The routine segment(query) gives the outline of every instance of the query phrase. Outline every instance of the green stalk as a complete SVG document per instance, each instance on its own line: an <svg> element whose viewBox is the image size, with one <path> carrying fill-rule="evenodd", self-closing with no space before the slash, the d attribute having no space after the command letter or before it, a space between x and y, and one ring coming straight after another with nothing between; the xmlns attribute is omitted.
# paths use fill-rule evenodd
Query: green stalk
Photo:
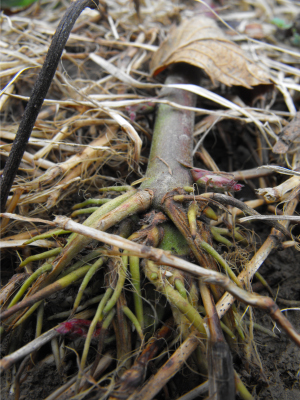
<svg viewBox="0 0 300 400"><path fill-rule="evenodd" d="M238 374L234 370L235 387L240 396L243 400L254 400L253 396L251 395L247 389L244 384L241 380Z"/></svg>
<svg viewBox="0 0 300 400"><path fill-rule="evenodd" d="M234 334L231 329L220 320L220 324L223 331L225 333L228 335L229 335L229 337L235 341L237 340L236 336Z"/></svg>
<svg viewBox="0 0 300 400"><path fill-rule="evenodd" d="M104 257L100 258L91 266L89 270L86 274L81 284L74 302L73 309L71 315L74 315L79 305L82 298L84 292L88 284L93 276L97 271L103 264L104 260L103 258Z"/></svg>
<svg viewBox="0 0 300 400"><path fill-rule="evenodd" d="M190 231L193 239L195 239L197 230L197 220L196 222L198 211L199 213L199 209L198 205L196 201L193 201L189 206L187 214L188 219L190 228Z"/></svg>
<svg viewBox="0 0 300 400"><path fill-rule="evenodd" d="M92 305L97 304L100 302L104 295L105 294L101 294L101 295L96 296L88 300L82 305L77 308L77 316L76 318L80 318L78 315L82 310L84 310L83 313L87 311L93 311L92 307L87 310L86 310L88 306ZM68 319L71 314L71 312L69 309L68 311L64 311L56 314L51 315L51 317L48 317L47 320L49 321L57 319ZM85 317L81 317L81 318L86 319L89 317L83 318Z"/></svg>
<svg viewBox="0 0 300 400"><path fill-rule="evenodd" d="M134 325L139 336L142 344L144 343L144 337L141 325L136 317L132 312L127 306L122 306L122 310L127 317L133 324Z"/></svg>
<svg viewBox="0 0 300 400"><path fill-rule="evenodd" d="M267 282L261 274L257 271L255 274L255 276L263 285L268 291L272 298L273 297L274 299L274 295L271 288Z"/></svg>
<svg viewBox="0 0 300 400"><path fill-rule="evenodd" d="M111 201L111 199L103 198L99 199L89 199L81 203L79 203L73 206L72 209L73 210L77 210L92 204L98 205L102 205Z"/></svg>
<svg viewBox="0 0 300 400"><path fill-rule="evenodd" d="M202 212L209 218L216 221L218 220L218 217L214 210L211 207L207 206L206 206Z"/></svg>
<svg viewBox="0 0 300 400"><path fill-rule="evenodd" d="M129 262L131 277L131 282L134 288L133 297L134 298L135 312L137 319L142 329L144 328L143 304L141 291L140 280L139 258L135 256L131 256L130 258L129 256Z"/></svg>
<svg viewBox="0 0 300 400"><path fill-rule="evenodd" d="M31 284L42 274L51 270L52 268L52 264L46 263L39 268L25 281L21 287L8 306L8 309L17 303Z"/></svg>
<svg viewBox="0 0 300 400"><path fill-rule="evenodd" d="M59 247L45 252L28 257L23 261L20 263L19 268L20 268L25 266L31 262L45 259L50 257L55 256L61 253L62 249L63 248Z"/></svg>
<svg viewBox="0 0 300 400"><path fill-rule="evenodd" d="M206 242L202 240L203 241L199 241L199 244L201 247L203 249L213 257L224 269L228 275L236 284L238 286L242 288L243 286L234 273L231 269L230 267L220 254L211 246Z"/></svg>
<svg viewBox="0 0 300 400"><path fill-rule="evenodd" d="M233 243L231 242L219 233L215 228L216 227L210 227L211 232L214 239L219 242L224 244L229 248L233 246Z"/></svg>
<svg viewBox="0 0 300 400"><path fill-rule="evenodd" d="M73 218L79 215L90 214L91 214L98 210L99 207L89 207L91 208L79 209L77 210L72 213L70 217Z"/></svg>
<svg viewBox="0 0 300 400"><path fill-rule="evenodd" d="M35 338L39 337L41 335L42 331L43 322L44 310L44 301L42 301L38 308L37 316L36 331Z"/></svg>
<svg viewBox="0 0 300 400"><path fill-rule="evenodd" d="M117 192L128 191L132 190L132 186L128 186L129 185L125 186L114 186L101 188L100 187L99 192L111 192L109 191Z"/></svg>
<svg viewBox="0 0 300 400"><path fill-rule="evenodd" d="M39 308L39 307L43 302L43 300L39 300L41 301L36 302L32 307L23 314L21 318L17 319L19 320L14 324L14 328L15 328L20 325L25 321L26 321L28 317L32 315L35 311L35 310Z"/></svg>
<svg viewBox="0 0 300 400"><path fill-rule="evenodd" d="M37 235L33 237L27 241L23 243L23 245L27 245L34 242L38 240L44 239L53 238L53 236L57 236L71 233L71 231L60 229L58 230L51 231L40 235Z"/></svg>
<svg viewBox="0 0 300 400"><path fill-rule="evenodd" d="M278 336L272 331L262 326L257 323L253 322L253 329L255 329L268 335L274 338L278 339ZM244 321L244 323L248 326L250 326L250 321Z"/></svg>
<svg viewBox="0 0 300 400"><path fill-rule="evenodd" d="M182 281L178 278L177 277L174 281L174 285L176 289L184 299L187 299L187 295L185 287Z"/></svg>
<svg viewBox="0 0 300 400"><path fill-rule="evenodd" d="M180 293L171 286L168 281L163 279L162 273L155 265L152 261L147 261L145 264L145 273L148 279L155 285L156 289L165 295L169 302L175 306L190 322L194 327L198 330L202 337L207 337L206 331L203 322L202 318L198 312L187 300L182 297ZM153 273L154 271L157 275L157 279L152 279Z"/></svg>
<svg viewBox="0 0 300 400"><path fill-rule="evenodd" d="M97 323L101 320L104 307L106 303L110 297L113 291L111 288L108 288L104 296L100 302L98 306L97 310L89 328L85 342L83 351L80 365L81 369L82 370L83 370L85 365L90 345L91 340L96 327ZM82 376L78 376L78 380L80 383L81 377ZM102 328L103 330L103 326L102 324ZM81 375L80 372L79 375Z"/></svg>
<svg viewBox="0 0 300 400"><path fill-rule="evenodd" d="M236 340L236 337L230 328L225 325L220 319L220 324L223 331L231 337L231 339ZM204 307L203 306L199 306L198 308L199 312L205 315L206 315L206 311Z"/></svg>
<svg viewBox="0 0 300 400"><path fill-rule="evenodd" d="M51 345L52 353L54 357L56 368L59 373L61 369L61 359L60 355L58 342L57 337L55 337L51 339Z"/></svg>
<svg viewBox="0 0 300 400"><path fill-rule="evenodd" d="M113 199L109 202L103 205L95 211L92 215L87 218L83 224L83 225L93 227L97 229L96 225L104 216L118 207L127 200L135 193L136 193L136 190L132 189L132 190L127 192L124 194ZM77 235L78 234L74 233L72 235L71 233L68 243L69 243L73 241Z"/></svg>
<svg viewBox="0 0 300 400"><path fill-rule="evenodd" d="M240 337L243 341L245 341L245 337L242 326L241 321L241 319L238 311L235 304L234 305L233 303L232 308L234 315L235 322L235 326Z"/></svg>
<svg viewBox="0 0 300 400"><path fill-rule="evenodd" d="M103 249L101 248L90 252L90 253L84 256L78 261L65 270L60 274L60 278L61 278L67 275L72 272L88 263L90 261L96 258L97 258L103 254Z"/></svg>
<svg viewBox="0 0 300 400"><path fill-rule="evenodd" d="M133 189L103 205L86 220L83 225L92 227L101 230L105 230L112 226L117 222L126 217L133 210L125 207L125 210L120 206L132 197L132 195L137 191ZM69 236L68 244L64 249L53 270L43 282L42 287L44 287L53 282L60 273L81 250L89 244L93 240L88 237L74 233ZM101 220L106 218L106 224L101 224ZM112 215L108 214L114 210L116 212ZM111 217L107 222L108 215ZM138 204L135 209L139 209Z"/></svg>
<svg viewBox="0 0 300 400"><path fill-rule="evenodd" d="M236 228L232 230L226 229L228 228L223 228L215 226L216 227L212 227L213 230L218 233L222 235L233 237L231 236L233 235L235 239L239 241L246 246L249 244L245 237L241 235L238 231L238 228Z"/></svg>
<svg viewBox="0 0 300 400"><path fill-rule="evenodd" d="M32 295L26 298L17 304L16 304L9 309L4 312L6 318L18 311L30 306L35 305L35 303L48 297L54 293L63 289L72 284L81 278L87 273L91 266L84 266L66 276L51 284Z"/></svg>

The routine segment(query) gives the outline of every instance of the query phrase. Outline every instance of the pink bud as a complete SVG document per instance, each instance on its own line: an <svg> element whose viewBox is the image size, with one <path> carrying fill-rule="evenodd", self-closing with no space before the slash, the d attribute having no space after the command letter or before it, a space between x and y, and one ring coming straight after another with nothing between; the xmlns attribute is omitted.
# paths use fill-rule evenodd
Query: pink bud
<svg viewBox="0 0 300 400"><path fill-rule="evenodd" d="M153 112L155 107L155 103L151 102L148 102L140 104L125 107L127 112L128 112L129 116L132 121L135 121L136 119L137 114L146 114L151 113Z"/></svg>
<svg viewBox="0 0 300 400"><path fill-rule="evenodd" d="M62 335L66 335L73 339L80 337L86 337L91 321L87 320L79 319L75 318L68 321L61 323L55 330L61 334ZM101 328L101 324L97 323L96 328L96 329L93 334L93 337L97 337L100 333Z"/></svg>
<svg viewBox="0 0 300 400"><path fill-rule="evenodd" d="M243 186L232 179L231 179L224 174L217 174L211 171L203 170L204 169L193 168L191 171L193 179L199 186L212 189L223 192L228 191L240 191Z"/></svg>
<svg viewBox="0 0 300 400"><path fill-rule="evenodd" d="M131 121L135 121L136 119L136 113L132 111L130 113L129 111L129 116Z"/></svg>

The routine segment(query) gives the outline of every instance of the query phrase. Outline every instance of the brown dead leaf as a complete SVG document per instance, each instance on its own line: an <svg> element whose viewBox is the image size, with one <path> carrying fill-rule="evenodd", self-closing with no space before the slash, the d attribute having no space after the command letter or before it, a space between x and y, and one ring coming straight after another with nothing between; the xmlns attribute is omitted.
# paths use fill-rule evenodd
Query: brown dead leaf
<svg viewBox="0 0 300 400"><path fill-rule="evenodd" d="M256 85L270 83L268 73L255 64L251 58L246 54L235 44L226 38L226 36L213 20L209 18L197 16L191 19L183 21L180 26L171 28L169 36L161 45L155 53L150 64L150 69L152 76L156 75L170 65L174 63L185 62L203 69L209 76L213 82L218 81L223 83L228 86L235 85L239 85L249 88Z"/></svg>
<svg viewBox="0 0 300 400"><path fill-rule="evenodd" d="M300 112L297 112L293 120L283 129L279 135L278 141L276 143L273 148L273 152L277 154L285 154L290 148L293 144L298 144L299 146L300 140Z"/></svg>

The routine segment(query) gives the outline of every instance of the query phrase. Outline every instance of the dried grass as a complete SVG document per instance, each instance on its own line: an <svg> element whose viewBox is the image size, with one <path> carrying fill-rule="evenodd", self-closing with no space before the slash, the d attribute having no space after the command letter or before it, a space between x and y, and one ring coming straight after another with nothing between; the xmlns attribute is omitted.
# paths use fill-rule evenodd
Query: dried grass
<svg viewBox="0 0 300 400"><path fill-rule="evenodd" d="M16 180L14 188L25 185L34 200L34 177L39 176L42 182L43 176L52 163L59 165L88 146L92 138L102 134L108 125L119 125L117 137L105 151L103 168L105 164L124 165L123 171L118 178L120 183L124 182L132 167L137 173L139 169L137 163L142 143L137 132L140 127L130 121L126 115L126 106L143 103L156 93L149 88L160 86L150 84L151 80L147 73L147 66L153 52L156 48L153 44L159 38L166 37L170 23L176 19L191 16L192 10L172 2L146 2L142 7L142 19L139 23L133 4L119 1L107 3L110 17L108 21L95 10L86 9L80 17L70 37L60 65L31 138L28 153L33 154L33 160L24 156L24 166L30 162L30 174ZM10 16L2 15L1 75L1 107L3 114L1 140L13 140L17 125L13 120L20 119L23 105L21 101L26 99L37 73L36 68L41 66L55 28L67 4L59 7L57 2L43 1L42 7L35 5L21 13ZM289 2L289 7L275 3L265 8L264 20L259 19L259 10L239 12L234 12L230 2L218 17L221 22L241 19L240 25L234 30L230 28L231 39L244 42L247 49L255 59L264 64L282 95L291 116L296 113L292 97L293 91L299 91L298 78L300 72L292 65L298 62L299 54L286 46L274 46L246 37L244 33L248 24L259 24L262 31L275 30L268 21L278 15L293 19L297 12L297 6ZM214 110L214 114L230 119L237 117L247 123L254 122L266 138L275 138L279 128L287 123L281 113L271 110L241 107L202 88L190 89L231 110L227 112ZM77 190L84 187L81 181L74 181L71 186ZM50 192L43 188L44 196L38 195L39 201L44 202ZM1 153L5 157L8 146L1 142ZM197 109L199 114L211 114L210 110ZM203 13L208 8L203 1L199 14ZM128 130L121 121L122 115L127 119ZM209 132L211 126L207 120L204 131ZM89 171L94 167L92 162L85 172L91 177ZM100 61L102 69L93 64ZM144 133L140 130L140 135L145 143ZM94 168L93 174L99 173L99 168ZM128 98L137 98L132 103ZM120 152L120 141L124 146ZM197 135L203 132L196 129Z"/></svg>
<svg viewBox="0 0 300 400"><path fill-rule="evenodd" d="M300 53L287 40L282 45L276 42L276 29L270 21L277 16L294 22L300 10L298 3L290 1L281 2L273 0L257 2L250 7L247 1L229 2L212 12L205 2L181 3L169 0L161 1L143 0L139 18L132 2L121 0L108 0L108 17L101 5L101 11L86 9L79 18L72 32L26 149L8 201L8 212L18 211L20 215L44 218L52 212L70 215L70 205L76 203L78 197L99 197L99 188L114 185L130 185L144 176L152 133L152 118L140 116L135 120L130 119L128 109L149 103L172 105L177 108L188 109L158 97L159 89L164 85L149 75L149 63L158 46L168 33L171 23L198 13L202 15L208 12L215 15L230 38L238 44L268 73L274 86L273 97L266 96L252 107L245 104L239 95L223 87L214 87L207 78L203 78L203 88L192 85L169 85L196 93L204 106L193 108L198 118L194 133L195 139L194 156L201 159L211 170L220 169L214 159L214 150L204 148L206 139L221 121L236 124L257 137L256 167L271 163L288 165L287 174L294 175L282 196L257 200L253 190L253 208L273 201L276 205L287 199L294 204L289 213L295 213L296 203L290 195L299 180L299 172L293 170L300 166L299 145L295 146L283 156L276 156L271 152L281 130L297 112L298 93L300 89L298 68ZM42 0L23 11L9 16L0 15L2 25L0 75L1 82L0 103L1 120L0 143L0 156L5 160L8 154L32 87L41 66L58 23L69 2L54 0ZM274 244L272 231L265 243L249 262L249 252L231 251L228 257L234 263L247 265L238 278L250 287L250 279L269 255ZM3 218L1 228L2 239L1 248L22 248L25 239L19 233L28 231L30 226ZM225 218L231 223L242 223L251 219L285 220L284 226L288 227L288 221L300 223L298 215L276 215L249 217L238 220L240 210L227 207L232 216L222 215L213 225L223 223ZM223 316L235 299L227 291L217 305L218 316ZM264 173L259 182L260 193L270 193ZM44 247L59 246L54 241L40 240L32 245ZM249 36L254 25L256 30L253 38ZM297 250L296 242L286 242ZM38 232L33 230L26 238ZM243 176L243 170L235 174Z"/></svg>

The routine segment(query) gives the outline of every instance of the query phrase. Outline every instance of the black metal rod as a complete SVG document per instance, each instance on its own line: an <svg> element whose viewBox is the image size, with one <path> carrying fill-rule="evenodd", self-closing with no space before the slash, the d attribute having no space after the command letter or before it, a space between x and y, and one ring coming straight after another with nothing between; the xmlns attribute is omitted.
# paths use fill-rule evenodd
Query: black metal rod
<svg viewBox="0 0 300 400"><path fill-rule="evenodd" d="M64 48L74 24L81 13L86 7L95 8L98 6L99 0L78 0L69 6L59 24L53 37L42 68L33 89L30 99L26 107L8 158L6 162L2 176L0 178L0 206L1 212L5 211L6 204L9 193L23 156L27 144L33 128L53 78Z"/></svg>

